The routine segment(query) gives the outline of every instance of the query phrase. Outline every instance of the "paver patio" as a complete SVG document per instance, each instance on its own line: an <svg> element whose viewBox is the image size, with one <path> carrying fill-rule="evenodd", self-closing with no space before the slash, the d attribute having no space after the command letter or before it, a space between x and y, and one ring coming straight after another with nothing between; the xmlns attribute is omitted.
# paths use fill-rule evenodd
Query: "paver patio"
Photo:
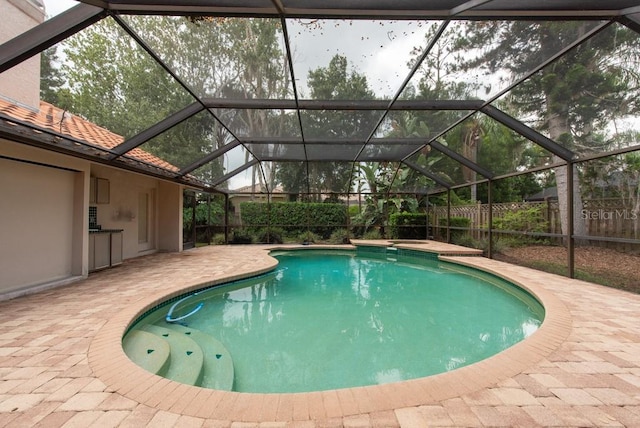
<svg viewBox="0 0 640 428"><path fill-rule="evenodd" d="M611 426L640 427L640 296L621 291L506 264L481 257L451 257L459 261L506 273L541 297L547 307L548 322L526 342L490 359L446 374L420 380L369 388L357 388L306 394L252 394L228 393L186 386L148 374L127 360L117 343L124 327L143 307L201 283L239 277L249 272L269 270L274 265L263 246L213 246L176 253L166 253L129 260L119 267L99 272L80 282L0 303L0 427L175 427L292 427L561 426Z"/></svg>

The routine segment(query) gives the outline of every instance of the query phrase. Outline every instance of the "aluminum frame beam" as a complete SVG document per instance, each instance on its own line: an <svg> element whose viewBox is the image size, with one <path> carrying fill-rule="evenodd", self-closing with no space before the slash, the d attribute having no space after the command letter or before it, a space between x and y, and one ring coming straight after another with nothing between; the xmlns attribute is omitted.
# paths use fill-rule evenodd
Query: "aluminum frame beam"
<svg viewBox="0 0 640 428"><path fill-rule="evenodd" d="M247 169L259 163L259 160L254 159L228 173L212 182L211 185L213 187L217 186L230 178Z"/></svg>
<svg viewBox="0 0 640 428"><path fill-rule="evenodd" d="M255 2L250 7L223 1L217 2L209 1L204 5L197 5L192 0L182 5L177 1L133 1L121 0L115 1L81 0L86 3L101 4L108 3L108 9L118 13L135 14L170 14L185 13L194 15L276 17L313 18L331 17L350 18L373 18L382 16L394 19L445 19L451 16L452 11L456 11L458 17L469 19L536 18L557 19L581 17L583 19L595 19L610 18L619 14L621 10L628 6L628 2L620 0L606 2L606 6L599 8L585 6L583 0L564 1L562 8L540 7L540 1L515 1L506 5L503 1L498 8L491 8L483 3L492 3L479 0L473 0L458 6L455 1L440 7L430 7L419 1L403 1L399 7L397 2L378 2L378 7L374 8L361 2L349 1L338 2L314 1L297 2L296 7L287 7L286 1L264 1L262 5Z"/></svg>
<svg viewBox="0 0 640 428"><path fill-rule="evenodd" d="M479 174L488 179L491 179L495 176L492 172L482 167L461 155L436 141L430 142L430 146L448 156L454 160Z"/></svg>
<svg viewBox="0 0 640 428"><path fill-rule="evenodd" d="M208 163L241 144L238 140L235 140L219 148L212 152L208 155L196 161L190 165L180 170L178 174L179 177L186 175Z"/></svg>
<svg viewBox="0 0 640 428"><path fill-rule="evenodd" d="M85 4L78 5L59 15L31 29L0 45L0 73L5 71L76 33L107 16L106 10Z"/></svg>
<svg viewBox="0 0 640 428"><path fill-rule="evenodd" d="M451 184L446 182L429 171L421 166L409 160L405 160L401 162L425 176L446 189L449 189L451 186Z"/></svg>
<svg viewBox="0 0 640 428"><path fill-rule="evenodd" d="M241 143L249 145L287 144L301 144L302 142L300 138L296 137L267 137L265 138L243 138ZM380 144L401 145L424 145L425 138L417 137L413 138L378 138L371 140L371 143L376 145ZM320 145L324 144L329 145L335 144L348 145L361 145L364 143L362 139L354 138L340 138L336 139L310 138L305 141L305 143L310 144Z"/></svg>
<svg viewBox="0 0 640 428"><path fill-rule="evenodd" d="M574 160L576 156L574 152L561 146L549 138L543 135L531 128L499 109L490 105L488 105L479 110L488 116L516 132L566 161Z"/></svg>
<svg viewBox="0 0 640 428"><path fill-rule="evenodd" d="M297 109L314 111L331 110L358 111L367 111L388 110L397 111L406 110L415 111L460 110L478 110L487 103L483 100L398 100L390 106L388 100L323 100L303 99L299 100L289 99L242 99L236 100L216 98L203 98L202 101L205 107L210 108L237 109L276 109L293 110Z"/></svg>
<svg viewBox="0 0 640 428"><path fill-rule="evenodd" d="M200 112L205 109L198 103L192 103L190 105L158 122L147 129L118 145L111 150L116 154L110 159L115 159L136 148L175 126Z"/></svg>

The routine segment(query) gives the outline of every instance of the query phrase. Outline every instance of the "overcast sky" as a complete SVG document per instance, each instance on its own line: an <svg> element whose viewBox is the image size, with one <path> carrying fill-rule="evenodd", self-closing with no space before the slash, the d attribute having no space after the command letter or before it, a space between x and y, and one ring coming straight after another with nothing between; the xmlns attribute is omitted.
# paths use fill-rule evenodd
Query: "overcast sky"
<svg viewBox="0 0 640 428"><path fill-rule="evenodd" d="M339 54L346 57L350 69L366 76L369 86L377 96L389 99L393 97L409 71L407 64L411 57L411 51L416 46L421 51L425 44L424 34L426 30L422 23L415 21L355 21L323 20L312 23L298 20L288 20L288 30L294 57L294 68L298 84L298 89L306 99L310 95L306 83L309 71L322 67L326 67L335 55ZM78 4L75 0L44 0L47 17L55 16ZM247 184L249 171L234 178L232 188ZM236 165L229 165L229 169L233 169ZM227 159L232 164L237 162Z"/></svg>
<svg viewBox="0 0 640 428"><path fill-rule="evenodd" d="M76 5L79 2L72 0L44 0L47 18L48 17L54 16Z"/></svg>

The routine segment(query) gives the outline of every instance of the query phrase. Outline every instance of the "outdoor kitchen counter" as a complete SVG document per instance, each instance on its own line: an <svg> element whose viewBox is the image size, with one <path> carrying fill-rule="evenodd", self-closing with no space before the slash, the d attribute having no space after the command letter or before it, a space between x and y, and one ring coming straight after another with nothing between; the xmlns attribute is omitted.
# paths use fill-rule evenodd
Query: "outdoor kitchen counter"
<svg viewBox="0 0 640 428"><path fill-rule="evenodd" d="M123 229L89 229L89 272L94 271L115 266L121 264L123 260Z"/></svg>

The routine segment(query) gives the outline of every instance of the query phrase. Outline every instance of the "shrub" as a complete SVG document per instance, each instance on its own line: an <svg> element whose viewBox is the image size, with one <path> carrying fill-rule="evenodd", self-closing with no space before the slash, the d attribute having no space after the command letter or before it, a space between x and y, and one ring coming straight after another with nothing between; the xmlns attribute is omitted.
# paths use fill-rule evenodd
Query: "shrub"
<svg viewBox="0 0 640 428"><path fill-rule="evenodd" d="M261 229L255 234L256 242L262 243L277 244L282 244L283 242L284 231L280 228L268 228L270 229L264 228L266 229Z"/></svg>
<svg viewBox="0 0 640 428"><path fill-rule="evenodd" d="M300 234L298 238L299 242L306 245L307 244L312 244L320 241L320 237L316 234L312 232L308 231L309 232L304 232Z"/></svg>
<svg viewBox="0 0 640 428"><path fill-rule="evenodd" d="M458 232L463 232L454 236L453 230L452 232L451 239L451 243L462 246L470 248L481 249L482 243L474 238L469 234L462 231L455 231Z"/></svg>
<svg viewBox="0 0 640 428"><path fill-rule="evenodd" d="M463 217L450 217L449 223L450 227L469 228L471 221L469 218ZM451 229L450 233L451 237L451 242L455 243L459 239L464 236L469 234L466 230ZM447 223L447 218L439 218L439 226L446 227ZM445 235L446 233L442 228L439 234Z"/></svg>
<svg viewBox="0 0 640 428"><path fill-rule="evenodd" d="M234 230L232 235L232 239L230 241L231 244L251 244L253 241L253 237L249 234L247 230L243 229L239 230Z"/></svg>
<svg viewBox="0 0 640 428"><path fill-rule="evenodd" d="M500 218L495 218L493 221L493 225L494 229L503 230L507 230L525 232L545 232L548 226L548 222L544 218L541 211L541 207L532 207L530 208L506 213Z"/></svg>
<svg viewBox="0 0 640 428"><path fill-rule="evenodd" d="M382 237L379 230L377 229L371 229L363 234L362 239L366 240L370 240L381 239Z"/></svg>
<svg viewBox="0 0 640 428"><path fill-rule="evenodd" d="M211 201L211 203L200 203L196 206L195 217L196 225L221 225L224 219L224 207L219 201ZM183 222L185 228L191 228L193 225L193 207L185 207L183 210Z"/></svg>
<svg viewBox="0 0 640 428"><path fill-rule="evenodd" d="M334 230L344 227L347 223L347 206L340 203L315 203L293 202L280 202L268 204L259 202L243 202L241 206L241 219L244 226L254 230L258 230L267 226L275 226L287 233L296 235L306 231L310 226L312 232L319 234L324 238L328 238Z"/></svg>
<svg viewBox="0 0 640 428"><path fill-rule="evenodd" d="M389 216L390 234L391 237L397 239L425 239L427 235L427 216L423 213L415 213L403 212L401 213L394 213Z"/></svg>
<svg viewBox="0 0 640 428"><path fill-rule="evenodd" d="M332 233L330 238L329 241L333 244L348 244L350 243L349 236L349 231L346 229L337 229Z"/></svg>
<svg viewBox="0 0 640 428"><path fill-rule="evenodd" d="M468 228L471 222L472 221L468 218L464 217L450 217L449 222L450 227L459 227ZM447 223L447 219L445 218L440 218L439 221L439 225L442 226L446 227Z"/></svg>
<svg viewBox="0 0 640 428"><path fill-rule="evenodd" d="M226 244L225 239L225 235L223 234L215 234L212 238L211 243L215 245L222 245Z"/></svg>

